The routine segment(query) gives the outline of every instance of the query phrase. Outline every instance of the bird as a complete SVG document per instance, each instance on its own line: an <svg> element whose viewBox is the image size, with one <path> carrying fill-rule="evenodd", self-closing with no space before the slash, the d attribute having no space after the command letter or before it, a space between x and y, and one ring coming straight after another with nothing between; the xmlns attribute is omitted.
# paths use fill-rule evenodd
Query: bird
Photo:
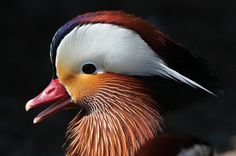
<svg viewBox="0 0 236 156"><path fill-rule="evenodd" d="M33 122L38 123L60 111L70 109L78 109L78 113L69 124L67 132L66 150L65 154L68 156L122 156L161 155L164 149L170 151L171 147L160 145L168 140L176 142L181 142L178 137L164 134L162 126L164 122L163 116L168 112L182 107L188 105L194 101L208 97L215 97L217 89L217 79L212 74L200 58L191 53L185 46L175 41L170 37L148 21L129 13L111 10L112 11L103 11L91 12L79 15L66 23L55 33L50 46L50 58L52 65L53 76L49 85L36 97L28 101L25 107L26 111L51 103L51 105L35 117ZM176 150L175 155L179 155L184 150L195 147L198 143L192 141L191 146L185 143L179 146L175 146ZM206 148L210 147L205 144L201 144ZM209 155L213 152L207 149Z"/></svg>

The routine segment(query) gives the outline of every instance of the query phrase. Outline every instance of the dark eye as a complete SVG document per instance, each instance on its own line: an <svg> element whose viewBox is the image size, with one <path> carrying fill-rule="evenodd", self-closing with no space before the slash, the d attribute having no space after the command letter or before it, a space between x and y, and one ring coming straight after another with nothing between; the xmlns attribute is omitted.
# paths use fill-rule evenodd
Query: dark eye
<svg viewBox="0 0 236 156"><path fill-rule="evenodd" d="M95 73L97 68L96 67L94 64L85 64L84 66L83 64L82 71L86 74L94 74Z"/></svg>

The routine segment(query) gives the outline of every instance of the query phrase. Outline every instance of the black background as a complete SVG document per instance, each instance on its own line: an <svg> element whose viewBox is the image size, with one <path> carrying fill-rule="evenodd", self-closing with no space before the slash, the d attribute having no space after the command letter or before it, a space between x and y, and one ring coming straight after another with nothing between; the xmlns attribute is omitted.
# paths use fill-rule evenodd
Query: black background
<svg viewBox="0 0 236 156"><path fill-rule="evenodd" d="M213 0L203 1L193 1L185 0L175 1L171 0L153 1L148 0L144 1L130 0L123 1L113 0L49 0L20 0L16 1L1 1L1 11L0 18L1 22L0 63L0 131L0 156L40 156L45 155L56 156L63 155L62 145L65 140L64 136L67 124L71 119L75 115L76 111L72 111L62 112L39 124L33 125L32 120L39 110L35 110L25 113L24 106L28 100L36 95L48 84L51 78L51 67L49 59L49 47L52 37L57 29L68 20L79 14L92 11L105 10L124 10L142 17L152 22L159 27L162 31L167 33L176 40L186 45L192 51L208 61L211 66L215 71L225 86L225 97L220 100L212 100L197 103L190 107L170 114L166 118L166 124L165 129L168 131L194 135L208 141L214 145L219 152L224 152L233 148L232 143L236 135L236 111L235 96L236 60L235 56L236 48L236 1L231 0L217 1Z"/></svg>

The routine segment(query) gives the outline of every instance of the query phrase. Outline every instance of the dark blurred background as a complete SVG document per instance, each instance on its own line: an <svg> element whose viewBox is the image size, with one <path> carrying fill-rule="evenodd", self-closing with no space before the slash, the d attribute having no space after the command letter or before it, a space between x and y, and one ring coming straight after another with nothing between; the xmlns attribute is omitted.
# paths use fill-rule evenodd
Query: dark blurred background
<svg viewBox="0 0 236 156"><path fill-rule="evenodd" d="M147 0L143 1L131 0L122 1L114 0L47 0L30 0L6 1L1 1L1 34L0 69L1 75L0 80L1 84L0 95L0 156L58 156L63 155L62 146L65 140L64 134L68 123L76 113L72 111L62 112L39 124L33 125L33 118L39 111L38 109L26 113L24 107L26 102L31 98L38 94L49 82L51 78L51 67L49 59L49 47L52 37L57 29L68 20L79 14L92 11L103 10L124 10L142 17L150 21L156 25L164 32L168 33L171 37L180 42L187 45L188 49L205 59L218 75L225 86L225 95L222 99L199 102L189 107L170 114L166 117L166 131L192 135L208 141L215 146L219 153L227 152L235 148L236 128L236 106L235 101L236 57L236 1L231 0L218 1L214 0L200 1L196 1L182 0L178 1L168 0Z"/></svg>

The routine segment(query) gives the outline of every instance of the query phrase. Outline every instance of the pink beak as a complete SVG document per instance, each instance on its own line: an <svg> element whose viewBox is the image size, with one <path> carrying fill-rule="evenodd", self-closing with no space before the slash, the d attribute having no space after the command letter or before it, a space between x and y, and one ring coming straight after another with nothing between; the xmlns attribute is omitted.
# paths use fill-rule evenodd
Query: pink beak
<svg viewBox="0 0 236 156"><path fill-rule="evenodd" d="M26 111L30 110L30 109L42 106L47 104L52 103L48 108L43 111L38 115L35 117L33 123L37 123L49 117L62 110L73 108L77 105L73 103L70 96L62 84L61 85L58 79L52 79L52 80L48 86L37 96L29 101L27 103L25 106Z"/></svg>

